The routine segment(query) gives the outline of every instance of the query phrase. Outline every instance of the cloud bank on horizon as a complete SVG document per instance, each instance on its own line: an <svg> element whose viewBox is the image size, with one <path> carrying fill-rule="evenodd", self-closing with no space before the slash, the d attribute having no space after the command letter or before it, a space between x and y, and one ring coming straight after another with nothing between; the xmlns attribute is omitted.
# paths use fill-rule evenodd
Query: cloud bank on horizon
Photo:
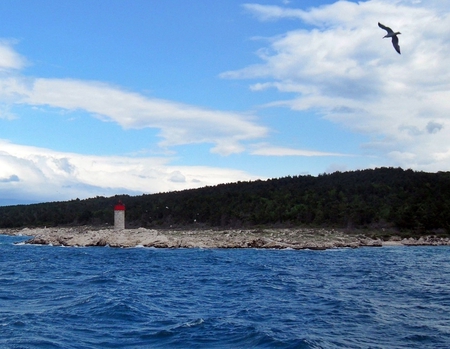
<svg viewBox="0 0 450 349"><path fill-rule="evenodd" d="M62 200L126 193L135 194L169 191L252 179L359 169L380 166L396 166L434 172L450 170L450 29L448 25L450 10L444 1L398 1L371 0L362 2L340 1L302 9L293 2L273 1L272 5L256 3L236 4L230 14L254 29L244 33L244 39L225 69L216 72L217 95L226 88L228 107L224 101L199 103L202 92L190 87L189 74L178 76L182 88L176 92L178 99L149 83L149 91L129 89L129 83L79 76L59 77L48 72L39 76L32 50L21 53L22 40L4 39L0 41L0 204ZM385 33L377 27L378 20L400 32L401 57L393 50L389 39L381 39ZM107 150L108 141L101 132L127 143L126 151ZM259 46L255 56L249 56L239 68L236 64L252 45ZM74 124L85 134L90 147L82 148L83 139L77 140ZM208 69L200 65L197 78ZM197 54L212 54L205 50Z"/></svg>

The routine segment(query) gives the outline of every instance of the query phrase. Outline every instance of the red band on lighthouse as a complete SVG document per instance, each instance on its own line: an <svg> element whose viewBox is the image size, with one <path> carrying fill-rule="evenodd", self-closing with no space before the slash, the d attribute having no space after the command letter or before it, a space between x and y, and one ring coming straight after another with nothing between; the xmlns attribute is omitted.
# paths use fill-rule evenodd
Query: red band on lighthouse
<svg viewBox="0 0 450 349"><path fill-rule="evenodd" d="M115 211L124 211L125 209L125 205L121 204L123 203L119 203L115 205L114 208Z"/></svg>

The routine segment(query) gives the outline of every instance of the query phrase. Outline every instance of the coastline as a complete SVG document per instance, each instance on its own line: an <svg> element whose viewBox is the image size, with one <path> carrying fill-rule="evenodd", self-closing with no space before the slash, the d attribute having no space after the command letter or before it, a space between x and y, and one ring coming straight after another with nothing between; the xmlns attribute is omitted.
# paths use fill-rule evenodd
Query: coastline
<svg viewBox="0 0 450 349"><path fill-rule="evenodd" d="M338 248L344 248L396 246L450 246L450 238L441 238L430 235L417 238L402 239L394 236L386 241L371 238L361 234L347 233L336 229L312 228L274 228L252 229L225 229L219 230L211 229L161 230L143 228L118 230L108 229L101 229L83 226L84 227L71 227L7 229L0 229L0 234L32 237L24 243L29 244L82 247L95 246L105 246L126 248L135 247L176 248L256 248L279 249L307 249L320 250Z"/></svg>

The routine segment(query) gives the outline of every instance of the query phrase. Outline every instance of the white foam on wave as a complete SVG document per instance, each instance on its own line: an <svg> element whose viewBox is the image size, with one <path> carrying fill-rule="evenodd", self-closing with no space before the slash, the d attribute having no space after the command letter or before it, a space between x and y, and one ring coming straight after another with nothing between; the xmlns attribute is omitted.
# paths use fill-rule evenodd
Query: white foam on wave
<svg viewBox="0 0 450 349"><path fill-rule="evenodd" d="M186 327L191 327L199 325L205 322L204 321L202 318L201 318L194 320L186 323L186 324L183 325Z"/></svg>
<svg viewBox="0 0 450 349"><path fill-rule="evenodd" d="M353 248L349 247L338 247L334 248L331 248L323 250L323 251L330 252L344 252L348 250L350 250Z"/></svg>

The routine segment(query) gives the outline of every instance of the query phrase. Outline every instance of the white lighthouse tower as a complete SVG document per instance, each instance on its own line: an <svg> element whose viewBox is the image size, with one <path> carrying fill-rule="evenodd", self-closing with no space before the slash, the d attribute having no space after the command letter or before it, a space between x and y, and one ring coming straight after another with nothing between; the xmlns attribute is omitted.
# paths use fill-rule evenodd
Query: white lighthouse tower
<svg viewBox="0 0 450 349"><path fill-rule="evenodd" d="M114 207L114 230L121 230L125 229L125 206L119 199L119 201Z"/></svg>

